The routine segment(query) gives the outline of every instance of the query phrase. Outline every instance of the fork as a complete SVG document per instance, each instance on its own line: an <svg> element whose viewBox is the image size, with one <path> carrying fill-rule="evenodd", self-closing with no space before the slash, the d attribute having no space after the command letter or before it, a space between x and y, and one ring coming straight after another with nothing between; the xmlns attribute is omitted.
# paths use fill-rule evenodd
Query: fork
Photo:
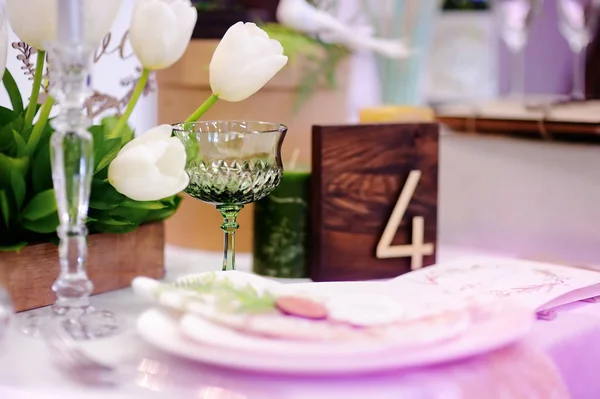
<svg viewBox="0 0 600 399"><path fill-rule="evenodd" d="M74 377L78 380L87 384L102 385L113 385L116 383L115 376L115 368L111 366L94 359L76 344L62 325L65 320L64 318L53 317L45 324L41 330L43 337L52 356L52 360L67 373L68 377Z"/></svg>

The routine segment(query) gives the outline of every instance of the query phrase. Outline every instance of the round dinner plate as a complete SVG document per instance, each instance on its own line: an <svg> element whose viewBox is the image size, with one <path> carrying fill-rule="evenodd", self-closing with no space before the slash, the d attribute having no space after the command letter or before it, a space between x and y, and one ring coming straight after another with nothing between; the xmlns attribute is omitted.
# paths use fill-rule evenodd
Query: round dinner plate
<svg viewBox="0 0 600 399"><path fill-rule="evenodd" d="M362 354L350 356L351 352L330 350L316 351L305 351L301 357L298 353L302 351L302 343L273 340L274 346L283 345L286 349L279 352L265 349L265 338L254 337L217 326L195 316L177 316L173 313L157 308L144 312L137 321L137 328L141 337L153 346L174 355L207 364L236 369L273 373L311 375L361 373L429 365L456 360L488 352L503 347L520 339L529 331L534 321L534 315L519 304L504 300L488 317L475 318L463 332L452 339L415 347L384 347L376 345L361 348ZM214 337L223 332L222 339ZM315 349L314 342L310 347Z"/></svg>

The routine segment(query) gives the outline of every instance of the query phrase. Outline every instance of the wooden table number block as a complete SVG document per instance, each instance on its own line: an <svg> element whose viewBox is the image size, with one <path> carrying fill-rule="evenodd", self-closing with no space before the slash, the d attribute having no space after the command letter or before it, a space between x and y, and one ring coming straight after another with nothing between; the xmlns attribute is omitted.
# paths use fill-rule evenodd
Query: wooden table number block
<svg viewBox="0 0 600 399"><path fill-rule="evenodd" d="M434 263L437 243L438 160L439 129L436 123L333 126L317 126L313 128L312 152L310 277L316 281L361 280L393 277Z"/></svg>

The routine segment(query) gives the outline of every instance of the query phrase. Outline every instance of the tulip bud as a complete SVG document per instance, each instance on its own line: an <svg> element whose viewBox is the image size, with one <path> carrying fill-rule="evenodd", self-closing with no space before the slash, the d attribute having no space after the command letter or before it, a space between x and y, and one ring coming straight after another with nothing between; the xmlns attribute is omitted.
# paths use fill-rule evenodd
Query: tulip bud
<svg viewBox="0 0 600 399"><path fill-rule="evenodd" d="M186 188L189 182L189 177L185 171L186 159L185 147L179 139L172 136L172 127L168 125L161 125L150 130L126 144L111 163L108 170L108 182L120 193L136 201L150 201L159 200L177 194Z"/></svg>
<svg viewBox="0 0 600 399"><path fill-rule="evenodd" d="M12 29L20 39L38 50L45 50L45 44L50 41L57 40L57 22L58 0L6 0L6 9ZM98 44L109 31L123 0L82 0L84 8L84 19L83 24L86 43L94 46Z"/></svg>
<svg viewBox="0 0 600 399"><path fill-rule="evenodd" d="M129 39L134 52L144 68L151 70L165 69L175 63L184 53L189 43L197 18L197 11L189 0L137 0L133 11L129 33Z"/></svg>
<svg viewBox="0 0 600 399"><path fill-rule="evenodd" d="M289 59L283 55L283 48L277 40L270 39L267 33L252 23L239 22L228 29L215 51L210 64L210 83L213 94L226 101L236 102L244 100L259 90L282 69Z"/></svg>

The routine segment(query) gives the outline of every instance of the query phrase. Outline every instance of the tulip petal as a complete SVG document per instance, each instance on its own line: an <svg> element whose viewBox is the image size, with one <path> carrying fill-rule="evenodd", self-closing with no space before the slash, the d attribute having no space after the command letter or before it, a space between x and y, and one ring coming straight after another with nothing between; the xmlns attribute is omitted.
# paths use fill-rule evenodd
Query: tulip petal
<svg viewBox="0 0 600 399"><path fill-rule="evenodd" d="M189 183L189 177L185 172L186 156L185 147L177 137L171 137L172 128L168 125L161 125L150 130L143 135L133 140L123 148L109 166L108 171L108 180L118 192L136 201L148 201L162 199L173 195L183 190Z"/></svg>
<svg viewBox="0 0 600 399"><path fill-rule="evenodd" d="M44 50L46 42L56 38L57 30L57 2L48 0L6 0L6 9L9 21L12 28L20 40L39 50Z"/></svg>
<svg viewBox="0 0 600 399"><path fill-rule="evenodd" d="M44 50L47 43L56 39L57 31L58 0L6 0L6 8L11 27L21 40L39 50ZM94 46L98 44L109 31L123 0L84 0L84 33L86 42Z"/></svg>
<svg viewBox="0 0 600 399"><path fill-rule="evenodd" d="M169 66L171 65L181 58L185 52L189 44L197 19L197 11L189 2L180 1L173 4L172 7L178 21L178 28L177 30L178 34L174 41L170 46L170 53Z"/></svg>
<svg viewBox="0 0 600 399"><path fill-rule="evenodd" d="M185 148L181 141L177 138L174 137L169 139L167 148L161 158L157 160L156 164L161 173L171 176L178 176L183 169L184 171L186 164L186 153Z"/></svg>
<svg viewBox="0 0 600 399"><path fill-rule="evenodd" d="M104 37L108 34L122 3L122 0L104 0L99 4L98 0L84 0L84 16L85 38L86 42L93 45L98 45Z"/></svg>
<svg viewBox="0 0 600 399"><path fill-rule="evenodd" d="M181 173L180 172L179 178L177 182L178 183L173 186L173 194L168 195L165 197L179 193L185 190L189 184L190 180L189 176L185 171Z"/></svg>
<svg viewBox="0 0 600 399"><path fill-rule="evenodd" d="M126 144L121 150L121 152L125 151L138 146L142 145L147 142L157 140L166 140L171 137L172 133L172 126L165 124L152 128L143 134L137 137Z"/></svg>
<svg viewBox="0 0 600 399"><path fill-rule="evenodd" d="M258 27L255 23L246 23L244 24L248 35L253 36L257 36L265 39L269 39L269 37L267 33L263 30Z"/></svg>
<svg viewBox="0 0 600 399"><path fill-rule="evenodd" d="M113 181L122 181L129 178L135 178L143 176L146 172L146 170L154 166L154 160L151 152L142 147L137 147L125 152L121 151L113 161L109 164L108 175L108 179L114 187Z"/></svg>
<svg viewBox="0 0 600 399"><path fill-rule="evenodd" d="M190 0L137 0L132 16L129 37L133 50L144 67L153 70L167 68L177 61L183 54L189 43L197 18L197 11L191 4Z"/></svg>
<svg viewBox="0 0 600 399"><path fill-rule="evenodd" d="M235 79L230 77L229 81L219 82L220 87L220 91L215 91L215 88L211 85L214 93L218 95L221 99L232 102L238 102L246 99L258 91L282 69L286 64L288 59L286 56L278 55L259 60L245 67L241 73Z"/></svg>
<svg viewBox="0 0 600 399"><path fill-rule="evenodd" d="M115 187L120 193L136 201L150 201L159 200L171 196L180 192L186 188L189 181L189 177L185 172L181 172L179 176L174 177L162 175L156 168L147 171L143 178L136 179L132 179L120 188Z"/></svg>
<svg viewBox="0 0 600 399"><path fill-rule="evenodd" d="M252 95L266 84L287 62L287 57L283 56L283 48L278 41L270 39L267 33L254 24L238 22L229 28L214 53L210 65L210 84L212 92L223 100L234 102L241 101Z"/></svg>
<svg viewBox="0 0 600 399"><path fill-rule="evenodd" d="M150 69L161 69L169 57L169 45L174 42L174 38L177 34L177 20L174 13L167 3L161 0L138 0L135 5L131 21L129 33L129 37L131 45L136 55L144 67Z"/></svg>
<svg viewBox="0 0 600 399"><path fill-rule="evenodd" d="M213 54L210 65L210 70L211 82L214 75L219 74L219 69L227 66L231 57L240 45L243 49L244 29L244 22L238 22L228 29L219 43Z"/></svg>

